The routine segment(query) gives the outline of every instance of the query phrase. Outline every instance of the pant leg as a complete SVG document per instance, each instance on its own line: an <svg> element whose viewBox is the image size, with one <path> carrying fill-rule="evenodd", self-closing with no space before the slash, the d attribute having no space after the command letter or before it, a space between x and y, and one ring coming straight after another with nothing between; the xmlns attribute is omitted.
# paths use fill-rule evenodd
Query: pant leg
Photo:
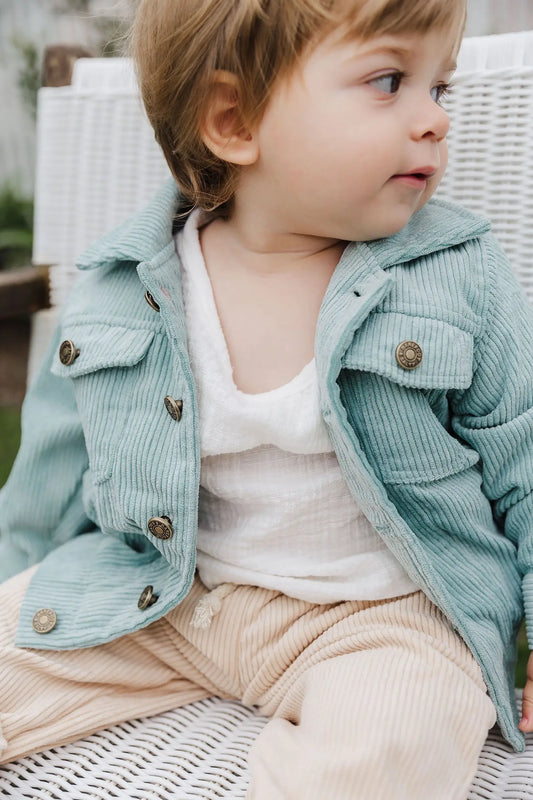
<svg viewBox="0 0 533 800"><path fill-rule="evenodd" d="M249 800L289 799L374 800L422 800L456 800L455 789L439 796L442 775L457 774L462 782L496 717L475 659L441 613L421 592L393 601L365 601L319 606L255 587L238 587L225 600L209 631L191 628L194 607L206 591L198 579L183 603L159 621L138 632L96 648L56 652L14 648L13 642L20 603L32 573L32 569L0 586L0 596L6 624L0 634L0 761L8 761L24 754L72 740L125 719L157 713L210 695L237 696L275 719L268 723L251 754L252 781ZM425 720L428 737L437 725L444 725L443 741L453 753L447 759L425 759L442 745L430 746L418 731L417 715ZM474 702L451 702L462 709L448 713L452 689L462 698L455 679L463 673L463 686L475 685ZM420 675L415 669L416 659L403 663L404 652L436 654L428 669L422 657ZM465 747L461 741L453 754L455 731L466 719ZM407 788L390 776L401 763L404 771ZM403 737L403 717L413 720L411 739ZM411 787L427 773L431 791ZM353 658L349 665L344 656L373 655L377 663ZM435 664L452 662L452 682L446 669L434 671ZM359 768L369 781L359 793ZM441 701L432 701L442 683ZM354 770L352 753L361 754ZM414 699L405 702L409 685ZM380 769L373 769L378 757Z"/></svg>
<svg viewBox="0 0 533 800"><path fill-rule="evenodd" d="M360 608L332 626L302 649L285 672L275 670L279 677L259 701L274 717L260 734L250 753L251 783L247 800L430 800L465 800L476 771L479 753L497 717L478 666L467 647L442 614L421 591L393 601ZM300 619L285 646L285 651L302 638ZM278 648L277 664L286 656Z"/></svg>
<svg viewBox="0 0 533 800"><path fill-rule="evenodd" d="M0 585L0 604L3 620L0 633L0 764L33 752L69 742L121 721L156 714L221 692L181 655L179 636L164 618L134 633L96 647L67 651L56 651L18 648L13 645L20 606L35 566Z"/></svg>
<svg viewBox="0 0 533 800"><path fill-rule="evenodd" d="M5 623L0 629L0 764L27 754L72 741L121 721L160 713L209 696L234 698L242 696L242 683L241 634L248 624L260 618L259 628L265 632L263 621L272 598L285 597L280 593L251 586L233 587L208 630L192 626L197 604L209 592L197 576L186 599L161 619L136 632L97 647L66 651L39 650L15 647L14 642L20 607L35 566L0 585L0 605Z"/></svg>

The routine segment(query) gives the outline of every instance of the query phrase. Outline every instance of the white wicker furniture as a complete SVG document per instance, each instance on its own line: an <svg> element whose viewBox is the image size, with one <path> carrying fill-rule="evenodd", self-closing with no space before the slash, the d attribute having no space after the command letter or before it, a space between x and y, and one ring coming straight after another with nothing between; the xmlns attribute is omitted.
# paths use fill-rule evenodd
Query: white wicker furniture
<svg viewBox="0 0 533 800"><path fill-rule="evenodd" d="M244 800L248 781L246 758L249 748L267 720L236 702L210 698L158 716L120 724L75 743L21 759L0 770L0 795L17 799L46 800L202 800ZM514 753L495 729L490 734L484 746L476 776L467 800L531 800L533 796L533 742L529 741L527 750L521 754ZM386 800L382 798L354 798L354 800Z"/></svg>
<svg viewBox="0 0 533 800"><path fill-rule="evenodd" d="M62 303L76 274L73 268L74 259L91 240L142 206L168 173L142 111L128 60L78 61L72 87L41 89L38 116L38 153L34 261L52 265L52 296L54 304ZM143 800L186 800L190 798L239 800L245 796L247 782L246 753L266 720L238 703L212 698L156 717L124 723L74 743L0 767L0 796L38 800L113 798ZM533 267L528 239L533 226L533 161L530 156L533 143L533 32L464 40L455 89L447 104L452 118L450 167L439 193L490 217L521 281L533 302ZM533 796L533 736L528 736L526 753L514 754L495 729L487 738L468 800L531 800ZM34 338L31 370L46 344L47 326L40 324ZM41 318L53 323L53 311Z"/></svg>

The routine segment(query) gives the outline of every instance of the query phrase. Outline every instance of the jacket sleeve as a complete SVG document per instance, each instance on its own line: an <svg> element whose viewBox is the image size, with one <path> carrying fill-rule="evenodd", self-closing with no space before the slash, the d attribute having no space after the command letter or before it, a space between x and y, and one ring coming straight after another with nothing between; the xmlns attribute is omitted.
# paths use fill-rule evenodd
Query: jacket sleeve
<svg viewBox="0 0 533 800"><path fill-rule="evenodd" d="M533 650L533 306L521 288L503 252L491 235L486 237L485 259L489 277L488 288L482 313L483 327L475 348L474 376L470 387L460 395L453 408L452 425L454 431L481 455L483 490L491 502L494 519L502 531L517 547L518 565L523 577L522 582L529 646Z"/></svg>
<svg viewBox="0 0 533 800"><path fill-rule="evenodd" d="M30 385L22 407L22 436L20 449L7 482L0 492L0 582L38 562L51 550L72 537L94 527L85 514L82 499L82 478L88 467L88 460L82 428L70 380L56 377L50 371L52 360L56 359L61 339L61 326L58 325L39 371Z"/></svg>

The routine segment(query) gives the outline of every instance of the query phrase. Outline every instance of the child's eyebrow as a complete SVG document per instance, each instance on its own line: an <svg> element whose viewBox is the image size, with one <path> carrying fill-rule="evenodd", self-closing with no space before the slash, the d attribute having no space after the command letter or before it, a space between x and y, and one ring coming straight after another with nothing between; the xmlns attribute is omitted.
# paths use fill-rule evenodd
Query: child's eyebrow
<svg viewBox="0 0 533 800"><path fill-rule="evenodd" d="M406 47L399 45L380 45L378 47L361 52L357 52L347 58L345 62L349 63L362 57L365 57L377 55L392 55L401 58L407 58L411 57L413 53L412 48ZM457 68L457 64L455 60L451 59L442 65L442 70L446 72L454 72Z"/></svg>

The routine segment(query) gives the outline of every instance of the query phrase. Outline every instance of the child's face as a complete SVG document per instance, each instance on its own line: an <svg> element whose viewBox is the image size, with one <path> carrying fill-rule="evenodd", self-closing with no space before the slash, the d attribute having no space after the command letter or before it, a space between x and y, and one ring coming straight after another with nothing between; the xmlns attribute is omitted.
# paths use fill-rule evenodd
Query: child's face
<svg viewBox="0 0 533 800"><path fill-rule="evenodd" d="M268 198L294 232L340 240L368 240L388 236L400 230L435 191L447 164L447 145L448 117L438 101L454 70L454 36L440 30L421 35L382 36L365 42L339 43L339 37L325 39L304 62L303 71L278 84L257 131L260 156L255 165Z"/></svg>

